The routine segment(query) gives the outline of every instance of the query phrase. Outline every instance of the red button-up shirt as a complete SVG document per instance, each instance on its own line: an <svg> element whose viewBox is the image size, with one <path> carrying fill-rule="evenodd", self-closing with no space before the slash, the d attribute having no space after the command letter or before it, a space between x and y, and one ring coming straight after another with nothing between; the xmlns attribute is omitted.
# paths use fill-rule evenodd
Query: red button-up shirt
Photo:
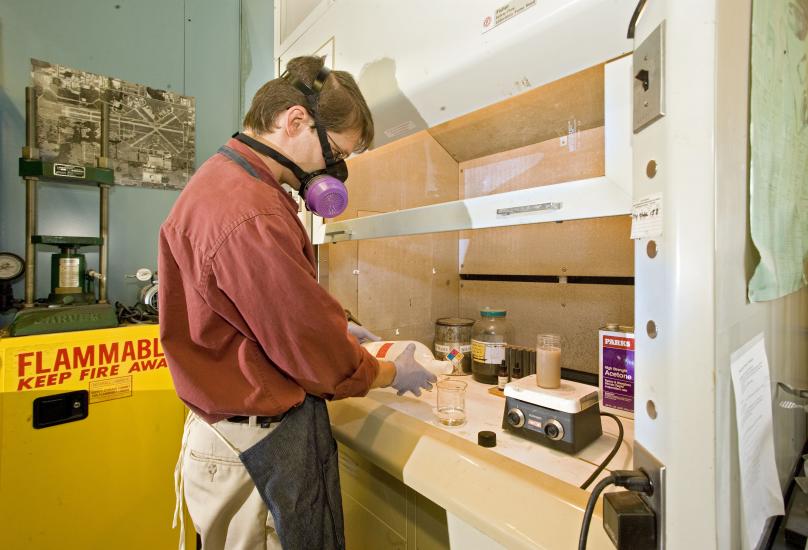
<svg viewBox="0 0 808 550"><path fill-rule="evenodd" d="M158 254L160 330L161 340L178 396L193 410L210 423L235 415L277 415L302 402L306 392L332 400L366 394L378 371L378 362L348 334L343 307L316 281L316 264L312 245L297 215L297 205L281 187L254 151L233 138L226 144L241 155L254 169L260 178L251 177L244 168L218 153L203 164L185 187L161 228Z"/></svg>

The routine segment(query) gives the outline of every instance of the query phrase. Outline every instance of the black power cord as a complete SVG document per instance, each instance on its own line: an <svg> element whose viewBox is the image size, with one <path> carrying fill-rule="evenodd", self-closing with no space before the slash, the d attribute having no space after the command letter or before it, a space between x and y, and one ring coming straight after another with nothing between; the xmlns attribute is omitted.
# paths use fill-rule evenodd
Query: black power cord
<svg viewBox="0 0 808 550"><path fill-rule="evenodd" d="M578 550L586 550L586 546L591 518L593 514L595 505L600 494L604 489L616 481L614 475L610 475L602 480L596 485L591 494L587 503L582 523L581 530L579 537L579 541Z"/></svg>
<svg viewBox="0 0 808 550"><path fill-rule="evenodd" d="M618 452L624 437L624 428L620 419L613 414L605 412L601 412L600 415L614 419L618 426L618 436L615 444L612 450L603 461L590 476L580 487L582 489L587 489L590 484L594 481L610 462Z"/></svg>
<svg viewBox="0 0 808 550"><path fill-rule="evenodd" d="M625 488L633 492L639 492L649 495L653 494L653 486L650 479L643 470L614 470L612 474L600 481L595 487L589 497L584 514L579 539L578 550L585 550L591 521L597 499L605 488L613 484L617 486Z"/></svg>
<svg viewBox="0 0 808 550"><path fill-rule="evenodd" d="M137 324L154 324L158 323L158 311L154 308L148 305L141 303L136 303L133 307L129 307L119 302L115 302L116 313L120 324L130 323Z"/></svg>

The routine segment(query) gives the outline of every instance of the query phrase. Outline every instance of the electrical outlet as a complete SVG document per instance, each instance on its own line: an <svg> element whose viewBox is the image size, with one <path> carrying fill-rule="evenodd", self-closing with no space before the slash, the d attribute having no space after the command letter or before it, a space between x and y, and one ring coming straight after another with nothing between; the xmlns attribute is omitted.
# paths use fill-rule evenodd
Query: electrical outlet
<svg viewBox="0 0 808 550"><path fill-rule="evenodd" d="M656 520L657 538L657 550L665 550L665 489L666 467L653 455L640 444L634 441L633 466L634 469L642 469L649 476L654 490L651 495L641 495L641 497L654 512Z"/></svg>

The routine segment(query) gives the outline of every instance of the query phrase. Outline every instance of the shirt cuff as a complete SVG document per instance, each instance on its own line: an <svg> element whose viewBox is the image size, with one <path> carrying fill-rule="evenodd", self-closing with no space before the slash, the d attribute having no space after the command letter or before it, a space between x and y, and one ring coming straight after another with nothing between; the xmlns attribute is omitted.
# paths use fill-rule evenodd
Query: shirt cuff
<svg viewBox="0 0 808 550"><path fill-rule="evenodd" d="M341 382L335 387L334 400L343 399L349 397L361 397L366 395L370 389L379 372L379 361L369 353L365 348L361 348L361 359L358 367L351 376Z"/></svg>

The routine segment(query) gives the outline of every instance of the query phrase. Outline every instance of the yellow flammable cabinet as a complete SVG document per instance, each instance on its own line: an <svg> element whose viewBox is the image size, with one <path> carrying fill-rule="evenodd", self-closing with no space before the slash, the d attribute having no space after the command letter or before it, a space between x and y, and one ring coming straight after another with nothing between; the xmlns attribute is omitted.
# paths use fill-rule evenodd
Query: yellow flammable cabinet
<svg viewBox="0 0 808 550"><path fill-rule="evenodd" d="M174 389L159 341L157 324L0 339L0 529L0 547L4 550L34 550L55 548L93 550L176 549L179 533L171 528L175 497L173 472L179 451L185 410Z"/></svg>

